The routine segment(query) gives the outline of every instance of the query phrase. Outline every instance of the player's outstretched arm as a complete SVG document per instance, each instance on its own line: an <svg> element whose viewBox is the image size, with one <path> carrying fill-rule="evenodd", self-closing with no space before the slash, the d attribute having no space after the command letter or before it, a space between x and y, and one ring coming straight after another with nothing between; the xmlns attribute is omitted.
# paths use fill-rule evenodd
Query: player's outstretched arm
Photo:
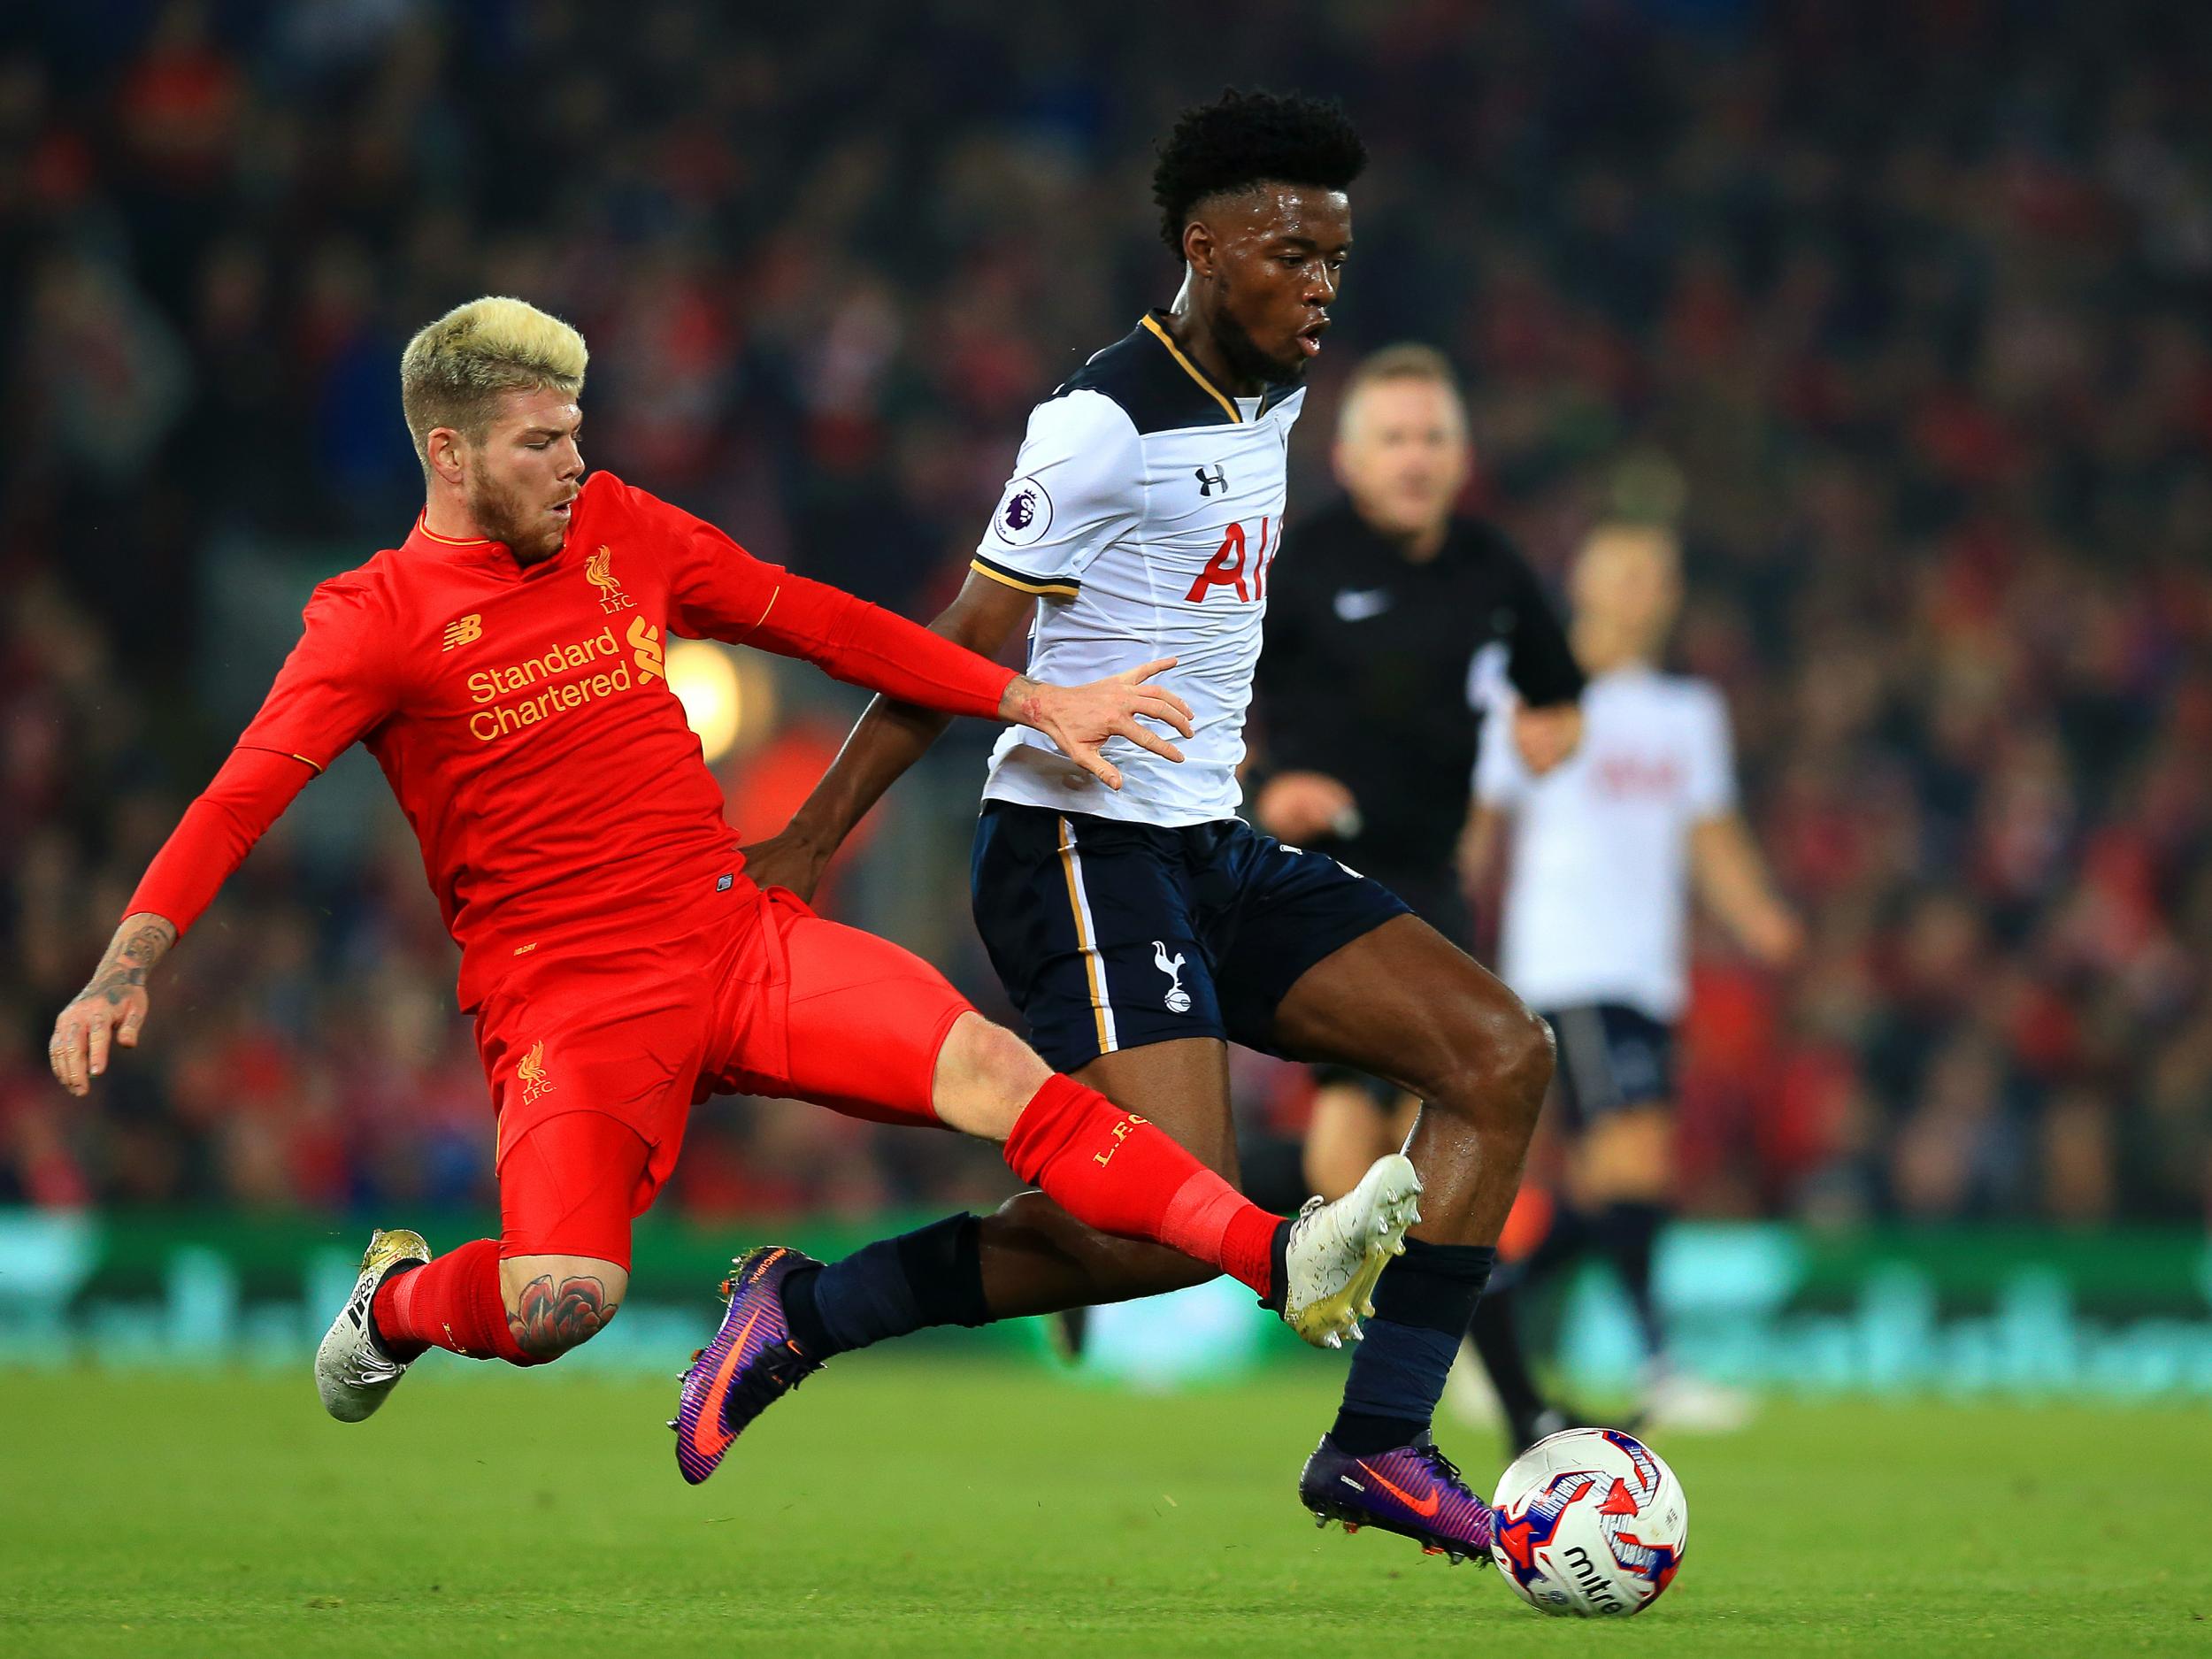
<svg viewBox="0 0 2212 1659"><path fill-rule="evenodd" d="M75 1095L83 1096L107 1065L112 1046L135 1047L149 1011L147 977L214 896L249 850L312 775L312 764L296 755L236 749L187 812L145 872L98 967L87 985L58 1015L48 1054L57 1079Z"/></svg>
<svg viewBox="0 0 2212 1659"><path fill-rule="evenodd" d="M832 767L784 831L745 850L754 879L810 897L836 849L889 786L923 755L949 722L949 712L880 694L864 713ZM1015 675L1004 685L997 716L1041 731L1087 770L1118 788L1120 773L1100 752L1106 740L1119 735L1172 760L1182 757L1164 737L1140 723L1148 718L1187 737L1191 732L1191 710L1180 697L1147 681L1172 664L1166 658L1088 685L1071 687L1048 686ZM1029 617L1034 598L977 572L926 631L981 657L994 657Z"/></svg>
<svg viewBox="0 0 2212 1659"><path fill-rule="evenodd" d="M1803 945L1803 928L1794 914L1775 892L1763 861L1740 814L1732 812L1701 820L1692 827L1690 847L1694 879L1704 902L1745 949L1769 966L1786 967L1796 958Z"/></svg>
<svg viewBox="0 0 2212 1659"><path fill-rule="evenodd" d="M1188 735L1192 712L1180 698L1148 681L1148 675L1174 665L1168 658L1078 687L1047 686L1016 674L941 626L926 628L826 584L763 565L722 537L724 551L716 564L719 591L697 581L680 595L676 626L810 661L835 678L877 693L879 696L939 712L1014 721L1042 732L1075 762L1115 788L1120 773L1099 752L1106 741L1119 736L1177 761L1180 754L1138 721L1150 718ZM755 619L731 624L732 612Z"/></svg>
<svg viewBox="0 0 2212 1659"><path fill-rule="evenodd" d="M149 1010L147 977L177 939L177 928L165 917L142 911L124 918L90 980L58 1018L48 1055L55 1076L75 1095L88 1094L91 1079L104 1071L111 1046L134 1047Z"/></svg>
<svg viewBox="0 0 2212 1659"><path fill-rule="evenodd" d="M749 872L759 884L783 886L810 900L836 849L890 786L923 756L951 722L952 715L879 695L872 701L833 764L782 832L744 849ZM928 630L984 657L995 657L1033 611L1033 597L977 573L971 573L951 604L927 626Z"/></svg>
<svg viewBox="0 0 2212 1659"><path fill-rule="evenodd" d="M355 574L319 586L303 612L303 629L257 715L207 787L191 804L142 877L104 958L87 987L58 1018L49 1056L57 1078L77 1096L105 1069L111 1044L134 1048L149 1010L145 982L153 967L196 920L252 847L309 781L393 707L380 608L371 589Z"/></svg>

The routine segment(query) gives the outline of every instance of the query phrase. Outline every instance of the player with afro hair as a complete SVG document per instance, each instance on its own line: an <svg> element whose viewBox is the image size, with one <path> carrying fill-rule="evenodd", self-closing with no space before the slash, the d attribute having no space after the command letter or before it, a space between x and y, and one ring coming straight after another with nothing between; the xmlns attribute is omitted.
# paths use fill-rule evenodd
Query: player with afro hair
<svg viewBox="0 0 2212 1659"><path fill-rule="evenodd" d="M1028 634L1033 663L1098 660L1093 673L1160 657L1194 713L1188 740L1171 761L1133 756L1116 789L1094 789L1015 737L995 750L971 872L977 922L996 971L1046 1056L1232 1178L1237 1170L1227 1042L1382 1076L1423 1102L1400 1174L1418 1179L1419 1216L1360 1304L1364 1333L1335 1418L1301 1475L1299 1499L1315 1517L1395 1532L1457 1559L1487 1555L1492 1514L1434 1444L1429 1425L1486 1278L1553 1066L1549 1031L1501 983L1379 884L1324 856L1266 838L1239 817L1237 767L1288 489L1286 451L1352 247L1351 187L1366 150L1340 107L1317 97L1233 89L1181 113L1159 150L1152 195L1182 279L1174 300L1086 359L1038 405L964 588L932 628L987 656ZM795 1277L785 1312L809 1364L923 1328L1069 1311L1166 1292L1214 1277L1212 1265L1101 1235L1034 1191L984 1217L956 1216ZM810 895L836 847L946 725L929 710L879 698L787 829L748 850L757 878ZM764 1403L780 1391L772 1379L744 1396Z"/></svg>
<svg viewBox="0 0 2212 1659"><path fill-rule="evenodd" d="M1248 192L1267 182L1310 186L1331 191L1344 191L1363 172L1368 157L1364 144L1335 100L1226 88L1216 101L1186 109L1161 146L1153 178L1153 196L1161 211L1161 239L1179 260L1185 257L1184 234L1195 209L1213 197Z"/></svg>

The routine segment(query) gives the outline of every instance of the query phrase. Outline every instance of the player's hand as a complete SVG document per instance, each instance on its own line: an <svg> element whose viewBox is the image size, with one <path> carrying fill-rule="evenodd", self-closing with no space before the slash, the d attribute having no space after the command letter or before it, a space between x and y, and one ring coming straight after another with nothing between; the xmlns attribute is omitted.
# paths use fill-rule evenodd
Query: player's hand
<svg viewBox="0 0 2212 1659"><path fill-rule="evenodd" d="M1752 956L1769 968L1785 969L1795 963L1807 943L1802 925L1791 910L1778 902L1757 910L1746 918L1740 934L1742 944Z"/></svg>
<svg viewBox="0 0 2212 1659"><path fill-rule="evenodd" d="M1537 709L1517 706L1513 716L1513 739L1522 760L1532 775L1541 776L1569 757L1580 744L1583 728L1582 711L1578 704L1569 703Z"/></svg>
<svg viewBox="0 0 2212 1659"><path fill-rule="evenodd" d="M91 1079L105 1071L112 1046L134 1047L150 1010L145 978L176 939L176 928L163 917L140 912L124 919L92 979L58 1016L49 1048L50 1064L57 1079L75 1096L87 1095Z"/></svg>
<svg viewBox="0 0 2212 1659"><path fill-rule="evenodd" d="M1121 788L1120 770L1101 755L1102 745L1112 737L1122 737L1171 762L1180 762L1184 756L1167 739L1141 723L1143 718L1159 722L1187 738L1193 734L1193 713L1187 703L1149 678L1175 666L1176 657L1156 660L1124 672L1073 687L1047 685L1018 676L1009 687L1001 705L1002 717L1041 731L1069 757L1112 789Z"/></svg>
<svg viewBox="0 0 2212 1659"><path fill-rule="evenodd" d="M744 860L746 873L763 889L773 885L787 888L803 902L811 903L833 850L819 847L809 838L788 826L785 830L739 850Z"/></svg>
<svg viewBox="0 0 2212 1659"><path fill-rule="evenodd" d="M1356 837L1359 826L1359 810L1354 794L1337 779L1315 771L1294 771L1278 773L1261 789L1253 807L1261 827L1279 839L1294 843L1331 836L1346 841Z"/></svg>

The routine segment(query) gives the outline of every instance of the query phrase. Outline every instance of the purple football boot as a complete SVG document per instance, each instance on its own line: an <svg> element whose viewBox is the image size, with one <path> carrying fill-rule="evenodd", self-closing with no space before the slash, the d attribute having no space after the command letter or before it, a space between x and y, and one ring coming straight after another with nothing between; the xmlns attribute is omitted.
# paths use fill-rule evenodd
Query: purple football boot
<svg viewBox="0 0 2212 1659"><path fill-rule="evenodd" d="M782 1284L793 1271L822 1264L787 1247L757 1248L734 1262L733 1272L719 1286L729 1305L715 1340L696 1354L684 1375L679 1415L667 1425L677 1434L676 1457L684 1479L695 1486L711 1475L735 1439L763 1410L821 1366L790 1339L780 1294Z"/></svg>
<svg viewBox="0 0 2212 1659"><path fill-rule="evenodd" d="M1455 1564L1471 1555L1487 1559L1493 1534L1493 1510L1467 1487L1455 1466L1425 1432L1412 1443L1360 1458L1343 1452L1325 1434L1303 1468L1299 1488L1301 1500L1320 1526L1340 1520L1348 1534L1368 1525L1415 1539L1429 1555L1446 1554Z"/></svg>

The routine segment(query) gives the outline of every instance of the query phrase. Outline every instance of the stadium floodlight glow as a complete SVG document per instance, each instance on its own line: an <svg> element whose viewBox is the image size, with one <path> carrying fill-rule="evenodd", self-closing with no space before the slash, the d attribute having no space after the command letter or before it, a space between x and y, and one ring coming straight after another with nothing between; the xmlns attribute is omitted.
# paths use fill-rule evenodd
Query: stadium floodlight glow
<svg viewBox="0 0 2212 1659"><path fill-rule="evenodd" d="M665 657L667 684L681 703L687 726L700 739L705 761L711 764L727 755L735 743L743 722L746 698L736 665L724 648L712 642L680 641L672 642Z"/></svg>

